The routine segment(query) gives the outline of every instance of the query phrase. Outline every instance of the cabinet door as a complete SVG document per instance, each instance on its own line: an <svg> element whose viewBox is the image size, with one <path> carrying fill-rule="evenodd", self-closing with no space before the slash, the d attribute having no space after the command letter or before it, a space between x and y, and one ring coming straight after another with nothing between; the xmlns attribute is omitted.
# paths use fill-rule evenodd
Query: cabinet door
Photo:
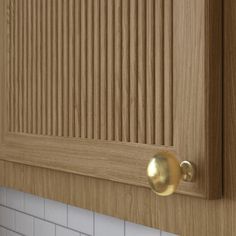
<svg viewBox="0 0 236 236"><path fill-rule="evenodd" d="M44 168L126 184L149 188L146 173L148 162L159 150L167 150L176 153L177 159L191 161L196 167L196 180L191 183L181 183L177 191L178 193L206 198L216 198L221 196L221 113L221 11L220 0L78 0L0 0L1 35L0 39L1 59L1 113L2 129L1 160Z"/></svg>

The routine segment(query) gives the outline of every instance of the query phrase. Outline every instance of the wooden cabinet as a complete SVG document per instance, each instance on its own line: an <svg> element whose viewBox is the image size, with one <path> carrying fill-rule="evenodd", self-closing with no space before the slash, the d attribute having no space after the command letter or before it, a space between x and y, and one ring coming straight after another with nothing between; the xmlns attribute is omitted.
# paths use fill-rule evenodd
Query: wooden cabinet
<svg viewBox="0 0 236 236"><path fill-rule="evenodd" d="M223 86L223 58L222 2L217 0L11 0L0 0L0 23L1 125L1 144L0 148L2 184L39 195L143 224L186 235L233 235L234 229L229 230L220 225L216 218L231 215L224 209L231 205L222 200L210 200L222 198L223 172L223 158L226 154L222 153L223 133L232 132L228 126L223 125L229 117L222 118L223 114L227 114L228 102L233 86ZM148 162L159 150L168 150L174 152L179 160L188 160L196 165L196 180L191 183L181 183L175 195L167 198L161 198L152 193L147 181L146 170ZM223 98L222 93L223 88L227 88L226 96L224 110L222 104ZM226 57L226 70L233 59ZM230 0L225 9L231 11ZM231 42L225 44L229 47L236 44Z"/></svg>

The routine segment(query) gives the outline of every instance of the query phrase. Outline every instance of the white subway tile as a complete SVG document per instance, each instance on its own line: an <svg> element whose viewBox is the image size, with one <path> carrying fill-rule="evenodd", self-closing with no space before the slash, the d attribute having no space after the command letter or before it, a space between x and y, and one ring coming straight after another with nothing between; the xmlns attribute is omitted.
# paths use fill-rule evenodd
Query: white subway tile
<svg viewBox="0 0 236 236"><path fill-rule="evenodd" d="M21 235L12 231L7 230L6 235L7 236L21 236Z"/></svg>
<svg viewBox="0 0 236 236"><path fill-rule="evenodd" d="M34 236L55 236L55 224L50 223L42 220L36 219L35 218L34 227L35 227Z"/></svg>
<svg viewBox="0 0 236 236"><path fill-rule="evenodd" d="M160 231L156 229L147 227L145 226L140 225L128 222L126 222L125 225L125 235L128 236L160 236Z"/></svg>
<svg viewBox="0 0 236 236"><path fill-rule="evenodd" d="M93 233L93 224L94 226L93 217L93 212L91 211L75 207L69 206L68 207L68 227L79 231L86 234L92 235Z"/></svg>
<svg viewBox="0 0 236 236"><path fill-rule="evenodd" d="M80 233L78 232L73 231L67 228L65 228L60 226L56 226L56 236L80 236Z"/></svg>
<svg viewBox="0 0 236 236"><path fill-rule="evenodd" d="M34 218L30 216L23 213L17 212L15 212L15 222L16 226L15 231L19 233L23 234L27 236L33 236L34 228Z"/></svg>
<svg viewBox="0 0 236 236"><path fill-rule="evenodd" d="M0 236L6 236L7 231L5 231L7 230L1 227L0 228Z"/></svg>
<svg viewBox="0 0 236 236"><path fill-rule="evenodd" d="M40 218L44 218L44 199L37 196L36 196L29 194L25 194L25 198L24 201L25 201L24 205L25 209L24 210L25 212L34 216L36 216Z"/></svg>
<svg viewBox="0 0 236 236"><path fill-rule="evenodd" d="M174 234L162 231L161 234L161 236L176 236L178 235Z"/></svg>
<svg viewBox="0 0 236 236"><path fill-rule="evenodd" d="M61 224L59 225L67 226L67 205L59 202L49 200L45 200L45 219L46 219L54 223Z"/></svg>
<svg viewBox="0 0 236 236"><path fill-rule="evenodd" d="M6 205L6 188L2 187L0 189L0 204L2 205Z"/></svg>
<svg viewBox="0 0 236 236"><path fill-rule="evenodd" d="M15 211L7 208L5 207L0 206L0 225L6 227L6 228L14 230L15 228Z"/></svg>
<svg viewBox="0 0 236 236"><path fill-rule="evenodd" d="M11 189L7 188L6 191L6 205L10 207L11 208L22 211L24 210L24 194L25 193L21 192Z"/></svg>
<svg viewBox="0 0 236 236"><path fill-rule="evenodd" d="M119 219L103 215L95 213L95 236L124 236L124 221Z"/></svg>

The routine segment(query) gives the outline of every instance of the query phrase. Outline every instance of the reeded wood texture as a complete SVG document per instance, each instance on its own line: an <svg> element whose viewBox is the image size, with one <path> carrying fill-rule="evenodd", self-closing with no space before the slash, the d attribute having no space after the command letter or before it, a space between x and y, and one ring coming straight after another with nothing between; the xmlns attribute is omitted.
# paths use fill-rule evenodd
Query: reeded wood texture
<svg viewBox="0 0 236 236"><path fill-rule="evenodd" d="M173 118L172 27L172 0L68 0L9 0L9 76L9 100L8 105L9 121L8 130L12 132L54 136L73 137L142 143L146 144L173 145Z"/></svg>
<svg viewBox="0 0 236 236"><path fill-rule="evenodd" d="M224 161L224 188L223 199L213 201L209 201L186 196L177 195L166 198L161 198L156 196L146 189L133 186L103 181L92 178L86 178L82 176L66 176L61 172L48 171L23 165L17 165L6 162L6 167L7 173L11 173L6 181L6 185L14 187L50 198L55 199L77 205L83 207L138 223L144 224L155 227L184 236L232 236L236 235L236 226L235 222L236 214L236 178L235 174L236 164L235 154L236 150L235 142L236 138L236 70L235 66L236 62L236 4L235 0L224 1L224 78L223 82L224 94L224 108L223 112L224 120L223 124L224 130L223 136L224 140L223 163ZM60 189L66 189L74 197L65 196ZM59 179L63 180L62 185ZM32 184L27 184L29 180ZM212 3L216 1L208 1ZM46 177L41 178L42 175ZM17 179L21 181L16 182Z"/></svg>
<svg viewBox="0 0 236 236"><path fill-rule="evenodd" d="M181 183L179 192L209 198L215 198L221 195L221 77L221 22L220 1L213 2L204 0L192 1L116 0L78 1L47 0L25 2L26 0L11 0L5 2L7 9L6 54L10 57L4 60L8 73L6 79L8 103L8 109L4 110L6 125L11 134L5 136L6 145L1 158L22 163L57 169L80 174L87 172L78 163L88 156L88 166L93 166L95 157L104 161L104 156L110 155L110 160L106 164L106 171L112 171L115 163L119 162L120 154L128 148L129 154L120 167L118 179L130 184L130 177L124 181L123 172L131 164L135 147L132 143L139 143L136 150L141 150L139 157L144 156L136 169L142 171L140 179L134 177L133 184L144 186L146 160L150 158L154 150L158 151L161 145L173 146L179 160L190 160L197 166L198 176L194 183ZM44 139L45 135L65 137L65 145L69 143L68 137L76 137L76 148L69 149L68 153L62 151L64 155L68 155L66 168L64 162L58 161L58 156L49 148L52 144L60 150L60 141L55 137L50 141L46 138L42 146L38 146L38 153L35 153L32 143ZM99 171L92 172L88 167L87 176L104 177ZM48 158L42 160L38 154L43 152ZM73 150L79 150L76 161L73 155ZM92 144L100 149L87 148ZM105 142L108 140L117 141L112 144ZM34 158L24 153L34 153ZM147 145L143 150L141 143ZM31 133L35 136L26 136ZM98 139L104 142L99 144ZM92 138L97 141L90 142ZM122 146L119 141L123 141Z"/></svg>
<svg viewBox="0 0 236 236"><path fill-rule="evenodd" d="M224 149L223 153L224 171L224 190L223 199L214 201L208 201L191 197L179 195L175 195L168 198L160 198L156 196L147 189L129 185L122 184L71 174L66 174L62 172L29 166L5 162L5 169L7 172L5 186L11 187L39 195L45 197L97 211L98 212L122 218L130 221L155 227L184 236L234 236L236 233L236 226L235 222L236 214L236 183L235 179L236 159L235 160L236 147L235 143L236 137L236 96L236 71L235 67L236 61L236 4L235 0L224 1L224 82L223 86L224 90L224 134ZM202 4L206 1L197 0L193 1L179 0L175 2L190 4L197 3ZM216 0L210 0L206 2L214 6ZM214 8L208 7L209 12L216 12ZM0 8L0 19L4 14L1 7ZM186 12L187 15L192 13L196 7L194 6L190 12ZM0 1L2 7L5 0ZM212 160L213 156L208 159ZM67 192L71 194L63 194Z"/></svg>

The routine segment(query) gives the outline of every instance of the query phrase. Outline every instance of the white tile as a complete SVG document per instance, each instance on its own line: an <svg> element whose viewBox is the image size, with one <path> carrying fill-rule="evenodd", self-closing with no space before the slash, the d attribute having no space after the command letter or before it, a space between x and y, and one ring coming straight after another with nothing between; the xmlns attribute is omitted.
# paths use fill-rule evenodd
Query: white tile
<svg viewBox="0 0 236 236"><path fill-rule="evenodd" d="M7 231L5 231L7 230L1 227L0 228L0 236L6 236Z"/></svg>
<svg viewBox="0 0 236 236"><path fill-rule="evenodd" d="M130 222L126 222L125 225L125 235L128 236L160 236L160 231L156 229L147 227L145 226L140 225L131 223Z"/></svg>
<svg viewBox="0 0 236 236"><path fill-rule="evenodd" d="M43 220L35 219L34 225L35 229L34 236L55 236L55 224L44 221Z"/></svg>
<svg viewBox="0 0 236 236"><path fill-rule="evenodd" d="M46 219L54 223L61 224L59 225L67 226L67 205L59 202L49 200L45 200L45 219Z"/></svg>
<svg viewBox="0 0 236 236"><path fill-rule="evenodd" d="M24 203L24 211L29 214L35 216L39 217L40 218L44 218L44 199L37 196L36 196L29 194L25 194Z"/></svg>
<svg viewBox="0 0 236 236"><path fill-rule="evenodd" d="M15 222L16 226L15 231L19 233L24 234L26 236L33 236L34 226L34 218L30 216L23 213L17 212L16 213L15 218Z"/></svg>
<svg viewBox="0 0 236 236"><path fill-rule="evenodd" d="M116 236L124 236L124 221L119 219L103 215L95 213L95 236L111 236L109 235Z"/></svg>
<svg viewBox="0 0 236 236"><path fill-rule="evenodd" d="M10 207L11 208L22 211L24 210L24 193L22 192L17 191L13 189L8 189L7 187L6 192L6 205Z"/></svg>
<svg viewBox="0 0 236 236"><path fill-rule="evenodd" d="M161 234L161 236L176 236L178 235L174 234L162 231Z"/></svg>
<svg viewBox="0 0 236 236"><path fill-rule="evenodd" d="M0 189L0 204L2 205L6 205L6 188L2 187Z"/></svg>
<svg viewBox="0 0 236 236"><path fill-rule="evenodd" d="M56 226L56 236L80 236L80 233L78 232L73 231L69 229L59 226Z"/></svg>
<svg viewBox="0 0 236 236"><path fill-rule="evenodd" d="M0 206L0 225L6 227L6 228L14 230L15 228L15 211L7 208L5 207Z"/></svg>
<svg viewBox="0 0 236 236"><path fill-rule="evenodd" d="M19 234L8 230L6 234L6 236L22 236Z"/></svg>
<svg viewBox="0 0 236 236"><path fill-rule="evenodd" d="M93 234L93 224L94 226L93 217L93 213L94 212L83 209L75 207L69 206L68 207L68 227L79 231L82 233L83 233L91 235Z"/></svg>

